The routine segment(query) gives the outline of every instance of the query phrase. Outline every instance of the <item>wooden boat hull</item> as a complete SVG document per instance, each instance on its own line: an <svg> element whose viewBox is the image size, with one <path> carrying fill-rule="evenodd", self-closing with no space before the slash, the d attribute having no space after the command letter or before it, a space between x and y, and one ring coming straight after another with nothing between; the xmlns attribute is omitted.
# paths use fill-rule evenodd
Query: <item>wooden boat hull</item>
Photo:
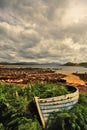
<svg viewBox="0 0 87 130"><path fill-rule="evenodd" d="M38 111L40 117L43 127L45 127L46 122L49 117L52 113L60 111L65 109L68 110L69 110L75 106L75 105L78 101L79 97L79 93L78 89L72 86L67 86L73 89L71 90L74 90L74 92L64 95L50 98L43 98L43 99L38 97L34 97L35 101Z"/></svg>

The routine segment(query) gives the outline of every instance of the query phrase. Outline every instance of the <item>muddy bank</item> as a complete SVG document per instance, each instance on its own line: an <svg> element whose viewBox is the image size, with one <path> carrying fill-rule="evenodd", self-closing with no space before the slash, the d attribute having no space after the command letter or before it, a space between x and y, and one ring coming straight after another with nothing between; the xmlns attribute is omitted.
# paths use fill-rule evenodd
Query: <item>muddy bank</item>
<svg viewBox="0 0 87 130"><path fill-rule="evenodd" d="M81 93L87 93L87 74L85 73L81 74L83 73L79 74L81 73L76 74L78 73L63 72L61 72L59 73L66 75L64 76L66 77L62 78L66 80L66 84L72 85L78 87Z"/></svg>
<svg viewBox="0 0 87 130"><path fill-rule="evenodd" d="M73 78L72 76L72 80L70 81L72 81L73 80L73 83L71 84L77 87L78 87L79 91L82 93L87 93L87 73L74 73L71 75L76 76L77 76L76 80L74 79L74 81ZM76 82L76 83L75 84L75 82Z"/></svg>
<svg viewBox="0 0 87 130"><path fill-rule="evenodd" d="M64 82L66 81L62 78L66 75L62 74L56 74L55 71L50 70L50 69L34 68L0 68L0 82L7 83L23 84L34 83L40 81L44 81L50 83L55 83Z"/></svg>
<svg viewBox="0 0 87 130"><path fill-rule="evenodd" d="M72 73L77 76L86 83L84 84L86 85L79 85L77 86L82 93L87 93L87 73Z"/></svg>
<svg viewBox="0 0 87 130"><path fill-rule="evenodd" d="M32 83L40 82L42 81L44 82L57 84L64 83L68 84L73 85L79 88L80 92L87 92L87 76L86 72L85 74L81 74L73 73L75 74L64 72L66 73L60 72L56 73L55 71L50 70L50 68L46 69L38 68L4 68L6 67L2 68L1 66L0 71L0 82L4 83L13 84L22 85L26 85Z"/></svg>
<svg viewBox="0 0 87 130"><path fill-rule="evenodd" d="M87 86L87 73L73 73L74 75L79 76L80 79L84 81Z"/></svg>

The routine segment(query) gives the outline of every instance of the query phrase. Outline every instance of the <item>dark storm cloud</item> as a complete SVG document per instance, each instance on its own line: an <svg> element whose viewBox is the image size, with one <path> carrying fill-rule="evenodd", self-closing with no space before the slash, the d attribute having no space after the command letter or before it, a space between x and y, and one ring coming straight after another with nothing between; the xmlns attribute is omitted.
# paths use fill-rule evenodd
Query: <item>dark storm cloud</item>
<svg viewBox="0 0 87 130"><path fill-rule="evenodd" d="M4 9L8 8L9 9L13 7L14 5L15 3L16 5L17 0L0 0L0 9Z"/></svg>
<svg viewBox="0 0 87 130"><path fill-rule="evenodd" d="M55 16L55 15L57 8L61 15L60 14L59 17L60 19L62 14L63 16L63 13L66 11L64 9L66 8L68 3L67 4L68 0L64 1L65 0L54 0L56 1L50 0L42 0L45 2L45 6L46 4L48 8L46 13L47 17L51 20L56 17Z"/></svg>
<svg viewBox="0 0 87 130"><path fill-rule="evenodd" d="M78 23L74 24L71 26L70 25L67 29L63 30L68 33L66 35L69 37L70 36L76 44L77 41L78 43L83 45L84 43L86 46L87 42L86 44L87 36L87 15L83 20Z"/></svg>
<svg viewBox="0 0 87 130"><path fill-rule="evenodd" d="M4 0L0 0L0 8L4 8L8 3L8 1Z"/></svg>
<svg viewBox="0 0 87 130"><path fill-rule="evenodd" d="M62 0L13 0L0 0L0 61L7 61L11 62L24 61L29 61L48 62L68 61L68 60L72 61L76 58L78 62L83 60L82 59L86 60L87 56L86 58L85 54L83 59L83 52L87 52L86 42L87 40L87 19L87 14L86 16L87 10L85 6L87 2L85 1L87 0L77 0L78 5L77 10L75 5L76 1ZM75 9L75 14L73 14L73 13ZM81 19L80 17L81 14Z"/></svg>

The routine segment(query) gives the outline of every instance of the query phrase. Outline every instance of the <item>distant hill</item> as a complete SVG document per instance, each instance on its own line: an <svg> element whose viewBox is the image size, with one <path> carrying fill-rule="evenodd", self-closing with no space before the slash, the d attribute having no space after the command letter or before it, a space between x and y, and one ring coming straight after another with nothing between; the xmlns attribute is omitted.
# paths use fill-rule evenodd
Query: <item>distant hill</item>
<svg viewBox="0 0 87 130"><path fill-rule="evenodd" d="M37 62L21 62L13 63L5 62L1 62L0 65L27 65L38 64Z"/></svg>
<svg viewBox="0 0 87 130"><path fill-rule="evenodd" d="M52 62L50 63L48 62L44 63L32 62L20 62L14 63L4 62L0 62L0 65L55 65L53 64L58 65L62 65L59 63Z"/></svg>
<svg viewBox="0 0 87 130"><path fill-rule="evenodd" d="M87 62L83 62L83 63L78 64L81 66L86 66L87 68Z"/></svg>
<svg viewBox="0 0 87 130"><path fill-rule="evenodd" d="M77 63L68 62L62 65L65 66L82 66L87 67L87 62Z"/></svg>
<svg viewBox="0 0 87 130"><path fill-rule="evenodd" d="M3 65L1 66L6 65L56 65L69 66L82 66L87 67L87 62L83 62L79 63L68 62L64 64L61 64L57 62L53 62L49 63L49 62L44 63L32 62L20 62L14 63L4 62L0 62L0 65Z"/></svg>
<svg viewBox="0 0 87 130"><path fill-rule="evenodd" d="M78 66L80 64L70 62L68 62L62 65L66 66Z"/></svg>

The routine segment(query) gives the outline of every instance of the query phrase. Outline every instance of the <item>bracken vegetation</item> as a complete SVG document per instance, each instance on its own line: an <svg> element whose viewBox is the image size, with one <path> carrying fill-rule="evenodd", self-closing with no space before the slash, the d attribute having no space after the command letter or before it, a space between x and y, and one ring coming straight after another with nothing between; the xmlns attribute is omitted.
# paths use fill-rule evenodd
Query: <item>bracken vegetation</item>
<svg viewBox="0 0 87 130"><path fill-rule="evenodd" d="M41 126L37 111L37 110L33 101L34 96L45 97L57 96L60 95L69 93L69 92L65 86L58 87L54 85L50 84L42 83L37 83L39 84L28 85L24 87L20 87L15 85L8 85L0 84L0 130L43 130L42 126ZM55 114L55 112L48 120L47 125L45 129L46 130L83 130L81 129L87 130L87 94L81 94L80 97L78 104L71 110L67 111L67 110L62 111Z"/></svg>

